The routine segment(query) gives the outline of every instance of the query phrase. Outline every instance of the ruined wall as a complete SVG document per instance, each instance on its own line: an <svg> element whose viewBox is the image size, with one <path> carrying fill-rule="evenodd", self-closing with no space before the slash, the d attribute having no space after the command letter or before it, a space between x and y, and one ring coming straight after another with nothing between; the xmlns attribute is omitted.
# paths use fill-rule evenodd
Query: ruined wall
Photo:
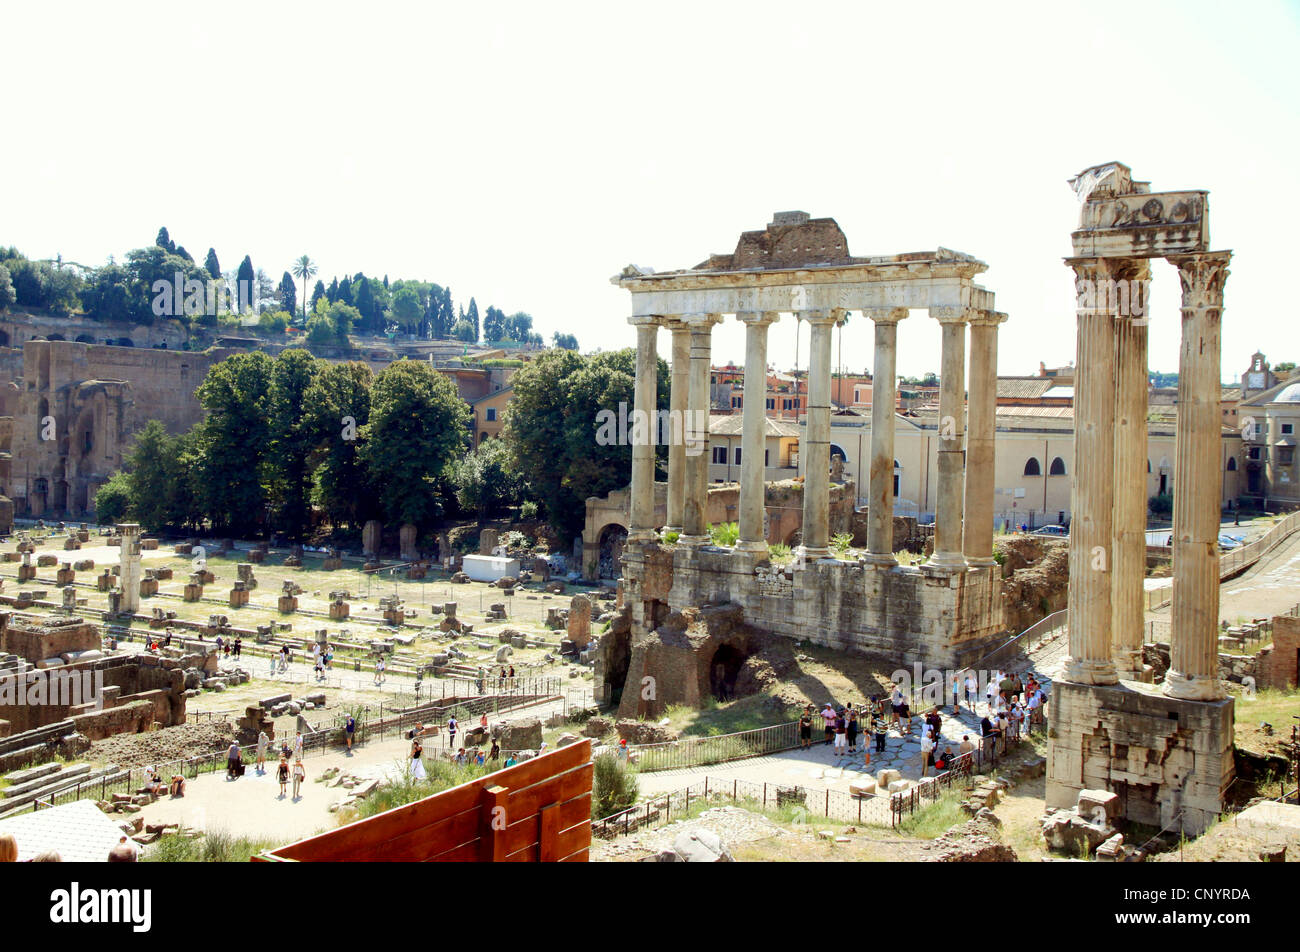
<svg viewBox="0 0 1300 952"><path fill-rule="evenodd" d="M1273 617L1273 646L1258 653L1257 680L1260 687L1283 689L1297 686L1300 682L1300 617L1285 615Z"/></svg>
<svg viewBox="0 0 1300 952"><path fill-rule="evenodd" d="M14 654L34 664L70 653L101 649L101 637L97 627L78 617L66 618L39 618L0 611L0 653Z"/></svg>

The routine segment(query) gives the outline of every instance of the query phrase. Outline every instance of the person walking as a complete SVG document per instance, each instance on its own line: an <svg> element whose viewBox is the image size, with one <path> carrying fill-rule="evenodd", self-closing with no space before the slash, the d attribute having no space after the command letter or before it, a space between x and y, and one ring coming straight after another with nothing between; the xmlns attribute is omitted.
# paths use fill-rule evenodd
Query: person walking
<svg viewBox="0 0 1300 952"><path fill-rule="evenodd" d="M353 714L349 714L345 722L345 737L347 750L350 755L353 746L356 724Z"/></svg>
<svg viewBox="0 0 1300 952"><path fill-rule="evenodd" d="M856 748L859 731L859 712L855 709L853 705L849 705L847 712L846 732L848 749L848 754L853 754L857 752Z"/></svg>
<svg viewBox="0 0 1300 952"><path fill-rule="evenodd" d="M930 731L926 730L923 734L921 740L921 776L926 777L928 768L933 764L936 742Z"/></svg>
<svg viewBox="0 0 1300 952"><path fill-rule="evenodd" d="M301 798L300 792L302 783L305 778L305 767L300 759L294 763L292 774L293 788L292 797L295 801Z"/></svg>
<svg viewBox="0 0 1300 952"><path fill-rule="evenodd" d="M410 771L413 777L417 780L423 780L427 779L427 775L422 758L423 749L418 737L412 740L412 745L410 753Z"/></svg>
<svg viewBox="0 0 1300 952"><path fill-rule="evenodd" d="M972 713L976 711L976 705L978 698L978 684L977 679L973 671L967 673L965 684L966 696L967 703Z"/></svg>
<svg viewBox="0 0 1300 952"><path fill-rule="evenodd" d="M384 682L386 665L383 657L382 656L376 661L375 672L375 684L380 685Z"/></svg>
<svg viewBox="0 0 1300 952"><path fill-rule="evenodd" d="M239 660L241 656L242 644L242 640L240 637L236 637L233 648L233 657L237 660Z"/></svg>
<svg viewBox="0 0 1300 952"><path fill-rule="evenodd" d="M831 703L828 701L821 713L823 721L824 739L824 743L827 747L833 744L834 738L834 725L836 713Z"/></svg>
<svg viewBox="0 0 1300 952"><path fill-rule="evenodd" d="M241 765L242 766L239 747L238 743L232 743L227 753L227 779L238 779Z"/></svg>
<svg viewBox="0 0 1300 952"><path fill-rule="evenodd" d="M873 728L875 735L875 749L877 753L884 753L886 749L886 744L887 732L889 728L889 722L882 712L878 712L873 719Z"/></svg>
<svg viewBox="0 0 1300 952"><path fill-rule="evenodd" d="M836 756L844 756L847 752L847 721L845 712L841 710L836 715L834 722L834 741L833 754Z"/></svg>
<svg viewBox="0 0 1300 952"><path fill-rule="evenodd" d="M304 734L299 730L296 734L293 751L294 760L301 760L304 752Z"/></svg>
<svg viewBox="0 0 1300 952"><path fill-rule="evenodd" d="M283 754L277 768L277 778L280 789L279 797L282 799L286 796L287 787L290 777L290 767L288 757Z"/></svg>
<svg viewBox="0 0 1300 952"><path fill-rule="evenodd" d="M454 714L449 717L447 729L448 733L448 747L455 747L456 736L458 728L457 721Z"/></svg>
<svg viewBox="0 0 1300 952"><path fill-rule="evenodd" d="M264 774L267 751L269 744L269 738L265 731L260 731L257 740L255 769L260 774Z"/></svg>
<svg viewBox="0 0 1300 952"><path fill-rule="evenodd" d="M955 672L951 675L950 682L950 692L952 699L952 715L957 716L960 712L960 699L963 686L961 676L959 672Z"/></svg>

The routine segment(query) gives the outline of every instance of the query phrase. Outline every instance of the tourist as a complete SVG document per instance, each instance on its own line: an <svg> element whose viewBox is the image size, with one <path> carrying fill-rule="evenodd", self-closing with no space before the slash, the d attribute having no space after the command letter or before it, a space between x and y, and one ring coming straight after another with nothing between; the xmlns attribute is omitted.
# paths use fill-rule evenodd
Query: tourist
<svg viewBox="0 0 1300 952"><path fill-rule="evenodd" d="M936 744L939 740L942 728L942 717L938 707L936 707L926 716L926 722L931 728L931 735Z"/></svg>
<svg viewBox="0 0 1300 952"><path fill-rule="evenodd" d="M352 751L356 725L353 715L349 714L345 723L345 736L348 753Z"/></svg>
<svg viewBox="0 0 1300 952"><path fill-rule="evenodd" d="M488 729L488 717L485 710L481 715L480 722L480 728L484 730Z"/></svg>
<svg viewBox="0 0 1300 952"><path fill-rule="evenodd" d="M174 798L184 797L184 794L186 781L183 775L178 774L171 777L169 788L170 795Z"/></svg>
<svg viewBox="0 0 1300 952"><path fill-rule="evenodd" d="M427 779L427 774L422 759L423 749L418 736L412 740L412 745L410 753L410 771L415 780L423 780Z"/></svg>
<svg viewBox="0 0 1300 952"><path fill-rule="evenodd" d="M511 665L508 670L507 679L507 686L509 690L514 688L515 670L513 665Z"/></svg>
<svg viewBox="0 0 1300 952"><path fill-rule="evenodd" d="M847 729L845 712L842 710L837 712L833 723L834 731L833 744L834 742L833 753L836 756L843 756L847 751Z"/></svg>
<svg viewBox="0 0 1300 952"><path fill-rule="evenodd" d="M900 731L900 736L910 735L910 721L911 715L909 703L904 702L898 708L897 715Z"/></svg>
<svg viewBox="0 0 1300 952"><path fill-rule="evenodd" d="M281 799L285 797L290 776L290 767L287 754L282 754L277 770L277 777L280 788L280 793L279 795Z"/></svg>
<svg viewBox="0 0 1300 952"><path fill-rule="evenodd" d="M987 713L981 720L980 724L982 744L982 751L985 756L996 758L999 731Z"/></svg>
<svg viewBox="0 0 1300 952"><path fill-rule="evenodd" d="M904 702L904 696L900 685L895 685L891 697L891 708L893 715L893 722L896 726L900 719L901 710Z"/></svg>
<svg viewBox="0 0 1300 952"><path fill-rule="evenodd" d="M486 759L484 752L480 749L476 749L475 762L476 765L481 767L485 765Z"/></svg>
<svg viewBox="0 0 1300 952"><path fill-rule="evenodd" d="M56 851L44 851L33 858L29 862L36 863L58 863L62 862L61 855Z"/></svg>
<svg viewBox="0 0 1300 952"><path fill-rule="evenodd" d="M304 752L304 736L302 732L298 731L295 737L293 752L293 756L295 760L300 760Z"/></svg>
<svg viewBox="0 0 1300 952"><path fill-rule="evenodd" d="M500 749L499 743L497 739L493 739L488 759L495 762L499 759Z"/></svg>
<svg viewBox="0 0 1300 952"><path fill-rule="evenodd" d="M218 652L221 652L224 644L223 638L219 634L216 639L216 647Z"/></svg>
<svg viewBox="0 0 1300 952"><path fill-rule="evenodd" d="M511 767L516 766L518 762L514 755L513 751L507 758L504 763L504 767L508 768Z"/></svg>
<svg viewBox="0 0 1300 952"><path fill-rule="evenodd" d="M147 781L146 788L149 794L155 797L159 795L161 788L161 780L159 775L155 766L150 766L146 772Z"/></svg>
<svg viewBox="0 0 1300 952"><path fill-rule="evenodd" d="M1009 731L1009 719L1007 710L1004 708L998 711L997 718L996 727L998 738L999 753L1005 753L1007 746L1007 738Z"/></svg>
<svg viewBox="0 0 1300 952"><path fill-rule="evenodd" d="M927 728L923 734L921 740L921 777L926 776L928 768L932 763L934 759L934 751L936 747L936 742Z"/></svg>
<svg viewBox="0 0 1300 952"><path fill-rule="evenodd" d="M960 709L960 698L962 690L962 680L959 672L953 672L950 677L949 692L952 698L952 716L958 716Z"/></svg>
<svg viewBox="0 0 1300 952"><path fill-rule="evenodd" d="M269 744L269 738L265 731L260 731L257 740L255 770L260 774L265 774L265 765L267 752Z"/></svg>
<svg viewBox="0 0 1300 952"><path fill-rule="evenodd" d="M17 862L18 852L17 842L12 834L6 832L0 834L0 863L8 863Z"/></svg>
<svg viewBox="0 0 1300 952"><path fill-rule="evenodd" d="M318 682L324 679L324 660L319 656L317 656L314 663L315 680Z"/></svg>
<svg viewBox="0 0 1300 952"><path fill-rule="evenodd" d="M481 665L477 672L476 682L477 693L481 695L484 693L484 686L486 671Z"/></svg>
<svg viewBox="0 0 1300 952"><path fill-rule="evenodd" d="M824 743L828 746L833 743L835 734L834 725L836 713L831 703L828 700L821 714L824 724Z"/></svg>
<svg viewBox="0 0 1300 952"><path fill-rule="evenodd" d="M951 769L953 757L951 750L949 746L945 746L941 754L935 760L935 764L936 772L945 771Z"/></svg>
<svg viewBox="0 0 1300 952"><path fill-rule="evenodd" d="M1000 681L1002 676L999 670L995 669L992 674L986 687L986 699L989 712L995 711L995 699L998 695Z"/></svg>
<svg viewBox="0 0 1300 952"><path fill-rule="evenodd" d="M300 799L300 793L301 785L305 777L305 767L300 759L294 763L292 776L293 782L293 787L292 798L296 800Z"/></svg>
<svg viewBox="0 0 1300 952"><path fill-rule="evenodd" d="M131 844L126 835L122 835L117 845L111 849L107 858L107 862L128 862L133 863L138 861L138 854L136 848Z"/></svg>
<svg viewBox="0 0 1300 952"><path fill-rule="evenodd" d="M856 744L859 731L859 715L852 705L850 705L847 712L846 734L847 738L848 753L853 754L857 752Z"/></svg>
<svg viewBox="0 0 1300 952"><path fill-rule="evenodd" d="M965 685L967 703L972 713L976 711L976 705L978 697L978 685L975 673L971 671L967 673Z"/></svg>
<svg viewBox="0 0 1300 952"><path fill-rule="evenodd" d="M878 712L875 716L873 722L873 728L875 735L875 746L876 752L881 753L885 752L886 748L886 738L889 725L889 721L884 717L883 712Z"/></svg>
<svg viewBox="0 0 1300 952"><path fill-rule="evenodd" d="M800 744L801 749L806 749L810 748L813 713L813 706L808 703L798 719Z"/></svg>
<svg viewBox="0 0 1300 952"><path fill-rule="evenodd" d="M1023 706L1018 695L1014 695L1008 713L1009 731L1012 744L1018 742L1021 734L1021 728L1024 718L1024 711Z"/></svg>
<svg viewBox="0 0 1300 952"><path fill-rule="evenodd" d="M467 762L467 757L465 748L458 748L458 751L452 761L458 765L465 765Z"/></svg>
<svg viewBox="0 0 1300 952"><path fill-rule="evenodd" d="M242 647L242 639L237 636L234 642L233 649L233 656L236 660L240 659Z"/></svg>
<svg viewBox="0 0 1300 952"><path fill-rule="evenodd" d="M236 779L241 773L242 764L239 745L236 743L232 743L227 754L227 779Z"/></svg>
<svg viewBox="0 0 1300 952"><path fill-rule="evenodd" d="M385 670L385 662L382 656L377 661L375 667L375 684L382 684L384 680Z"/></svg>
<svg viewBox="0 0 1300 952"><path fill-rule="evenodd" d="M963 735L961 744L959 746L959 750L960 754L965 755L973 752L975 748L968 735Z"/></svg>
<svg viewBox="0 0 1300 952"><path fill-rule="evenodd" d="M457 721L453 713L449 718L447 727L448 735L448 747L452 747L455 745L456 735L458 728Z"/></svg>

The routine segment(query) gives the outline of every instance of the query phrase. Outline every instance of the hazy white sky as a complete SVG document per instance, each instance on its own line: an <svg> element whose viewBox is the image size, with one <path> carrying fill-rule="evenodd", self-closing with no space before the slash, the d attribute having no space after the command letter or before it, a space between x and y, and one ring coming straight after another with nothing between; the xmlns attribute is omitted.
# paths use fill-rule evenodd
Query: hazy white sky
<svg viewBox="0 0 1300 952"><path fill-rule="evenodd" d="M161 224L199 260L211 245L229 270L246 254L276 279L299 254L310 253L324 278L359 271L449 284L457 301L532 312L540 332L573 331L584 349L631 346L627 295L607 280L630 261L662 270L691 266L787 208L837 218L857 256L951 247L990 264L982 279L1011 319L1001 330L1000 373L1027 373L1074 359L1072 273L1062 264L1079 209L1065 179L1088 165L1120 159L1157 190L1208 188L1214 246L1235 251L1224 319L1224 377L1238 375L1256 347L1275 361L1300 358L1294 287L1299 10L1286 3L727 3L557 3L21 4L0 14L6 97L0 243L93 265L151 241ZM1177 367L1178 285L1172 267L1158 264L1152 302L1151 367ZM938 327L919 310L900 329L899 373L938 370ZM844 364L857 369L871 362L870 323L855 314L843 334ZM715 333L715 358L743 360L743 334L732 320ZM788 317L773 330L773 359L791 363L795 331Z"/></svg>

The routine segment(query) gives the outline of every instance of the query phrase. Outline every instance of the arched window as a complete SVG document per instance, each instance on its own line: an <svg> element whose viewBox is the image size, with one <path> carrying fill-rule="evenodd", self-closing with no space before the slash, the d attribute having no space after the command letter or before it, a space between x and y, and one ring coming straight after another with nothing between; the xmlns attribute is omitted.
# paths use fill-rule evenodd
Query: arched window
<svg viewBox="0 0 1300 952"><path fill-rule="evenodd" d="M1226 468L1229 472L1237 470L1237 462L1235 457L1230 457L1228 461Z"/></svg>
<svg viewBox="0 0 1300 952"><path fill-rule="evenodd" d="M1041 475L1041 470L1039 462L1036 458L1031 457L1027 461L1024 468L1023 475L1036 477Z"/></svg>
<svg viewBox="0 0 1300 952"><path fill-rule="evenodd" d="M1049 475L1056 476L1066 475L1066 467L1062 457L1057 457L1052 460L1049 471Z"/></svg>

